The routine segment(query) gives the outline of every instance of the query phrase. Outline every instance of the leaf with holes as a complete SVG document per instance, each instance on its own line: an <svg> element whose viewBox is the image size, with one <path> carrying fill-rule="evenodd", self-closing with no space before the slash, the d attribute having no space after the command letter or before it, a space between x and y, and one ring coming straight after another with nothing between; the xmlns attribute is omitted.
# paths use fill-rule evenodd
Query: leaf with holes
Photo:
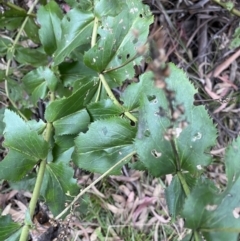
<svg viewBox="0 0 240 241"><path fill-rule="evenodd" d="M191 194L187 199L184 205L183 216L186 220L186 227L193 229L196 229L202 232L206 240L217 240L221 241L228 240L237 240L238 234L240 230L240 224L239 220L240 216L240 201L238 193L240 186L240 171L239 167L240 151L240 138L239 138L231 144L228 148L225 155L226 171L228 182L227 186L224 192L221 193L214 185L215 184L205 181L203 182L199 181ZM195 212L195 216L191 214Z"/></svg>
<svg viewBox="0 0 240 241"><path fill-rule="evenodd" d="M134 75L134 65L139 64L142 58L137 58L133 63L133 60L138 56L138 48L144 45L146 41L148 33L148 26L152 23L153 19L148 7L137 1L133 1L127 5L126 5L122 12L115 17L107 17L102 19L98 32L101 37L95 46L85 53L84 57L84 61L86 65L100 73L103 73L111 86L119 85L126 79L131 79ZM106 51L107 49L111 49L111 51Z"/></svg>
<svg viewBox="0 0 240 241"><path fill-rule="evenodd" d="M178 170L187 170L193 173L199 172L203 166L209 165L212 160L210 156L205 153L209 148L215 144L216 136L216 129L208 115L207 111L202 107L197 107L193 105L193 96L196 91L193 86L189 81L184 73L173 65L170 65L171 73L170 77L166 79L167 87L167 92L160 89L156 90L154 86L149 84L149 87L145 89L140 99L139 130L136 142L136 146L140 159L153 175L158 176L176 172ZM149 83L149 77L144 76L144 81ZM149 99L152 95L153 100Z"/></svg>
<svg viewBox="0 0 240 241"><path fill-rule="evenodd" d="M188 125L183 130L178 138L176 138L176 146L177 146L180 163L181 168L188 171L193 172L197 172L203 168L211 163L212 159L210 155L206 154L211 147L215 145L217 133L216 128L212 120L209 116L204 106L193 106L194 96L196 90L192 84L189 81L184 72L176 67L175 65L171 64L170 67L171 71L171 75L166 79L167 84L167 88L175 93L175 97L173 107L176 111L179 110L180 114L176 124L180 122Z"/></svg>
<svg viewBox="0 0 240 241"><path fill-rule="evenodd" d="M115 164L129 154L135 150L132 143L134 138L136 134L136 127L130 125L129 121L116 117L112 118L106 119L96 121L90 125L87 133L80 133L78 137L75 140L75 151L73 155L73 160L75 164L79 167L92 172L104 173ZM120 174L121 166L120 164L119 167L111 173L113 174Z"/></svg>

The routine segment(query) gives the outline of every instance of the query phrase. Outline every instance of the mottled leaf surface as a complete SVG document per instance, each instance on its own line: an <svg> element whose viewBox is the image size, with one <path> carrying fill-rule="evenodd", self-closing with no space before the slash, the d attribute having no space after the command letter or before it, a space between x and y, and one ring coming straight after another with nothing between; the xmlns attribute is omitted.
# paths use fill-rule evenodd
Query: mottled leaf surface
<svg viewBox="0 0 240 241"><path fill-rule="evenodd" d="M188 170L192 173L197 172L204 166L210 164L212 160L210 156L205 153L215 144L216 136L216 129L206 110L202 107L197 107L193 105L193 96L196 91L193 86L189 81L184 73L173 65L170 65L171 75L166 80L168 90L176 94L171 99L163 89L158 89L150 82L151 78L150 74L145 74L140 83L144 88L140 97L139 127L136 142L137 151L141 160L154 176L159 176L171 173L175 173L178 169ZM136 101L125 98L128 105L136 105ZM177 117L173 113L181 112ZM138 86L136 93L140 87Z"/></svg>
<svg viewBox="0 0 240 241"><path fill-rule="evenodd" d="M237 240L238 234L240 230L239 212L240 208L240 199L238 193L240 186L239 159L240 161L240 138L239 138L229 146L226 152L225 158L228 182L228 184L224 192L220 193L214 185L213 183L207 182L200 182L200 181L186 201L183 212L183 216L186 220L186 227L200 230L203 234L206 240L210 241L211 240ZM195 212L195 216L191 214Z"/></svg>
<svg viewBox="0 0 240 241"><path fill-rule="evenodd" d="M137 1L132 1L131 4L124 6L124 10L114 17L109 16L102 19L101 26L98 30L99 34L101 37L95 46L85 53L84 57L84 61L87 66L98 72L103 72L106 78L109 82L110 86L119 85L126 79L131 79L134 75L134 70L133 65L139 63L140 63L141 58L136 59L134 63L131 60L137 57L138 51L138 47L142 46L145 44L148 33L148 27L153 21L151 13L146 5L143 5ZM112 49L109 52L105 49Z"/></svg>

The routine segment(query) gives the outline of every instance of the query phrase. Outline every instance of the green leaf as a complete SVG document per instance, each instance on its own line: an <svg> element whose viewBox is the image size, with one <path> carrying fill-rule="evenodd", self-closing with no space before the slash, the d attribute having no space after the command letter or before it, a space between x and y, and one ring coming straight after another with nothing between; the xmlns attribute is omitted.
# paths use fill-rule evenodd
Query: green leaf
<svg viewBox="0 0 240 241"><path fill-rule="evenodd" d="M2 135L5 127L5 123L4 125L3 120L5 108L1 108L0 111L0 135Z"/></svg>
<svg viewBox="0 0 240 241"><path fill-rule="evenodd" d="M20 180L18 181L14 181L8 180L9 184L10 185L12 189L19 190L23 190L31 192L33 191L36 181L36 173L28 173L28 175L27 175Z"/></svg>
<svg viewBox="0 0 240 241"><path fill-rule="evenodd" d="M55 135L62 135L77 134L81 131L86 131L89 123L90 123L90 118L86 110L84 108L83 110L76 112L70 115L69 115L57 120L58 121L53 122L53 124L55 131Z"/></svg>
<svg viewBox="0 0 240 241"><path fill-rule="evenodd" d="M180 181L177 175L175 175L172 180L170 186L168 186L165 192L166 198L167 203L169 212L172 218L173 217L175 219L177 215L178 215L182 208L185 200L185 194Z"/></svg>
<svg viewBox="0 0 240 241"><path fill-rule="evenodd" d="M92 31L94 16L92 13L88 12L84 12L79 9L75 8L75 9L70 10L63 19L61 23L62 29L62 35L56 51L54 54L54 64L57 65L63 62L64 58L68 56L75 48L86 43L88 43L91 35Z"/></svg>
<svg viewBox="0 0 240 241"><path fill-rule="evenodd" d="M74 174L73 170L68 164L68 162L61 162L57 163L49 163L47 164L41 191L41 195L44 197L47 202L50 209L53 214L56 215L61 212L64 208L66 201L70 201L72 196L77 194L79 190L79 188L77 184L76 179L73 179L73 174Z"/></svg>
<svg viewBox="0 0 240 241"><path fill-rule="evenodd" d="M184 109L184 113L182 113L177 120L175 125L181 122L188 122L188 126L184 129L182 131L180 135L176 140L176 144L178 151L179 158L181 162L181 168L187 170L191 172L197 171L203 167L209 165L212 160L211 156L204 153L209 151L211 147L215 145L217 132L215 126L209 116L206 110L203 106L193 106L194 96L196 90L192 84L191 84L183 71L179 69L174 65L170 63L170 68L171 74L166 80L168 89L169 89L175 92L173 106L177 111L180 107Z"/></svg>
<svg viewBox="0 0 240 241"><path fill-rule="evenodd" d="M14 181L18 181L20 180L28 173L33 169L34 165L36 165L38 161L37 160L26 155L13 150L10 150L7 155L0 163L0 178L5 180Z"/></svg>
<svg viewBox="0 0 240 241"><path fill-rule="evenodd" d="M126 156L134 150L132 142L136 134L136 127L131 126L127 120L122 119L118 117L114 117L112 118L96 121L89 126L89 131L85 134L81 132L75 140L75 152L73 156L73 160L75 164L79 167L92 172L104 173L115 164ZM120 174L121 166L113 170L112 174Z"/></svg>
<svg viewBox="0 0 240 241"><path fill-rule="evenodd" d="M135 108L139 107L140 103L139 98L141 94L147 86L147 81L142 82L144 78L143 76L140 76L140 81L137 83L131 83L121 95L120 97L123 102L123 104L124 108L128 111L134 110ZM152 79L153 77L149 75L149 79L148 81L150 85L153 85L149 82L152 82Z"/></svg>
<svg viewBox="0 0 240 241"><path fill-rule="evenodd" d="M12 221L10 215L6 215L8 216L0 216L0 240L10 240L9 238L15 233L19 230L21 229L21 225L17 223ZM18 237L14 237L16 238L11 240L13 240L19 240L20 232L18 232ZM19 239L16 239L17 238Z"/></svg>
<svg viewBox="0 0 240 241"><path fill-rule="evenodd" d="M3 26L9 30L14 30L21 26L23 20L26 15L27 15L25 11L21 11L13 9L8 9L10 10L4 10L4 11L0 13L0 26Z"/></svg>
<svg viewBox="0 0 240 241"><path fill-rule="evenodd" d="M57 85L58 81L57 77L55 75L52 71L52 70L47 67L40 67L34 70L33 70L24 76L23 80L24 86L27 92L32 95L32 99L35 106L36 105L38 100L40 99L44 99L46 97L48 89L52 91L54 91Z"/></svg>
<svg viewBox="0 0 240 241"><path fill-rule="evenodd" d="M74 148L74 140L76 137L76 135L70 135L56 136L55 134L54 139L55 139L55 143L52 154L53 154L54 161L57 162L61 161L66 160L70 161Z"/></svg>
<svg viewBox="0 0 240 241"><path fill-rule="evenodd" d="M9 90L9 94L12 100L16 102L18 101L22 101L23 97L23 89L19 82L9 77L5 77L5 78L7 81Z"/></svg>
<svg viewBox="0 0 240 241"><path fill-rule="evenodd" d="M240 27L237 27L235 30L232 41L231 40L230 46L232 49L237 48L240 46Z"/></svg>
<svg viewBox="0 0 240 241"><path fill-rule="evenodd" d="M39 27L37 25L33 19L31 18L29 18L25 25L24 30L26 33L28 37L29 38L35 43L40 43L38 32Z"/></svg>
<svg viewBox="0 0 240 241"><path fill-rule="evenodd" d="M138 130L137 137L135 141L136 149L140 159L143 163L146 168L150 171L153 176L158 176L176 172L176 168L171 143L164 138L166 130L170 127L171 123L168 117L170 115L170 111L168 107L168 103L163 90L156 88L151 80L153 76L151 72L147 72L147 73L141 76L140 84L144 90L139 98L140 104L139 113Z"/></svg>
<svg viewBox="0 0 240 241"><path fill-rule="evenodd" d="M63 80L64 86L73 86L74 82L78 80L82 80L86 78L94 77L98 77L97 73L91 69L86 66L82 61L75 61L71 62L65 62L59 65L59 70L61 77L62 82Z"/></svg>
<svg viewBox="0 0 240 241"><path fill-rule="evenodd" d="M46 158L48 151L48 146L47 142L43 139L43 137L39 135L34 131L29 128L28 124L21 119L18 115L11 111L7 109L5 111L4 121L6 125L6 127L4 131L4 135L5 139L4 142L4 146L5 146L21 154L26 155L29 159L39 161L37 160L42 159Z"/></svg>
<svg viewBox="0 0 240 241"><path fill-rule="evenodd" d="M20 47L17 47L15 53L15 57L18 62L22 64L27 64L31 65L35 67L38 67L43 65L47 65L48 62L47 57L47 56L37 49L33 49Z"/></svg>
<svg viewBox="0 0 240 241"><path fill-rule="evenodd" d="M198 184L193 191L186 201L184 207L183 214L183 218L185 218L186 223L186 227L189 228L201 231L207 241L217 240L221 241L228 240L237 240L238 234L240 230L239 213L240 206L240 202L239 197L237 193L240 187L240 180L239 178L230 189L228 189L223 193L219 193L212 183L206 181Z"/></svg>
<svg viewBox="0 0 240 241"><path fill-rule="evenodd" d="M1 37L0 38L0 56L2 57L6 55L8 50L12 44L11 40L7 38Z"/></svg>
<svg viewBox="0 0 240 241"><path fill-rule="evenodd" d="M226 151L225 158L226 169L226 173L228 181L228 186L230 186L239 178L240 174L240 167L239 163L240 153L240 137L237 138L237 139L233 141L231 145L229 145Z"/></svg>
<svg viewBox="0 0 240 241"><path fill-rule="evenodd" d="M95 46L85 53L84 57L84 61L87 66L99 72L104 72L106 79L110 82L109 85L112 86L121 84L126 79L131 79L134 75L133 65L141 62L141 58L136 59L133 63L131 59L135 58L138 53L138 47L145 44L148 34L148 26L152 23L153 19L148 7L137 1L133 1L127 8L114 18L109 16L103 19L98 31L101 37ZM111 49L111 52L106 50Z"/></svg>
<svg viewBox="0 0 240 241"><path fill-rule="evenodd" d="M57 49L57 45L61 38L62 29L61 28L61 20L63 16L62 12L58 4L54 1L50 1L47 5L43 6L40 7L37 13L37 19L41 26L39 33L40 39L45 51L48 55L52 55L55 51Z"/></svg>
<svg viewBox="0 0 240 241"><path fill-rule="evenodd" d="M56 100L50 103L45 112L45 119L50 122L57 120L62 117L72 114L84 108L91 100L96 91L97 87L97 82L93 81L89 81L81 86L78 90L69 97Z"/></svg>
<svg viewBox="0 0 240 241"><path fill-rule="evenodd" d="M137 151L141 160L154 176L159 176L171 173L175 173L178 168L189 171L194 174L212 161L210 155L204 154L215 144L216 136L216 129L208 115L207 111L202 106L198 107L193 105L193 96L196 91L183 72L175 67L174 65L170 65L171 73L170 77L166 79L168 90L173 92L170 107L164 92L162 89L156 89L149 81L150 77L149 74L143 76L143 81L142 85L146 86L140 99L139 128L136 144ZM178 117L172 115L179 112ZM149 83L147 87L145 83ZM180 112L182 108L184 112ZM173 113L169 112L173 109ZM187 124L187 127L182 127Z"/></svg>
<svg viewBox="0 0 240 241"><path fill-rule="evenodd" d="M90 103L87 107L88 110L91 116L94 120L107 118L115 116L120 116L124 112L122 108L118 106L115 105L110 99L106 99L98 102Z"/></svg>
<svg viewBox="0 0 240 241"><path fill-rule="evenodd" d="M123 1L119 1L103 0L97 0L95 4L95 13L98 18L100 18L107 15L108 16L115 16L121 12L125 6L127 4Z"/></svg>

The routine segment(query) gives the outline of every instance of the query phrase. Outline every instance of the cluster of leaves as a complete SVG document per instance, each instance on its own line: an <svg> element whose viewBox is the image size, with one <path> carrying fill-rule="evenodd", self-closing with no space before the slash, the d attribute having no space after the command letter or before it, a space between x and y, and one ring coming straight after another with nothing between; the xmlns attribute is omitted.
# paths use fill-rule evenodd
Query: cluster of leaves
<svg viewBox="0 0 240 241"><path fill-rule="evenodd" d="M145 45L153 18L148 7L137 0L122 1L95 0L78 2L67 0L70 10L65 15L56 2L52 1L39 7L36 16L21 9L9 9L2 13L0 22L11 33L20 27L26 35L20 36L21 44L6 37L0 37L0 55L5 57L10 64L12 60L18 63L17 70L9 64L6 70L1 72L6 88L6 94L13 105L4 111L4 146L10 151L0 164L0 179L7 180L12 188L32 191L38 182L38 176L42 175L40 194L56 217L64 208L64 204L77 194L79 189L73 174L72 161L77 167L93 172L115 174L120 174L122 166L130 161L129 157L135 155L136 162L128 164L133 168L144 170L157 177L168 174L174 174L172 182L165 192L169 210L174 219L180 214L186 221L185 226L193 230L184 240L203 240L202 234L206 240L236 240L240 229L239 217L240 203L237 193L240 183L240 169L238 163L240 155L240 138L227 149L225 159L228 184L224 192L220 193L211 181L203 177L204 167L210 164L213 160L207 152L216 142L216 129L203 106L193 106L193 97L196 91L184 73L174 65L170 64L171 75L166 79L166 88L161 89L154 87L154 73L148 72L140 76L139 82L130 84L120 95L118 100L113 94L112 90L120 87L126 79L134 78L134 66L140 64L143 58L140 54L140 48ZM22 229L20 225L12 222L9 217L1 216L0 240L18 240ZM31 110L38 107L39 100L43 100L47 105L43 120L31 120ZM26 47L28 38L35 44L35 48ZM110 173L108 170L118 164ZM28 218L25 225L29 225ZM28 99L24 98L28 93Z"/></svg>

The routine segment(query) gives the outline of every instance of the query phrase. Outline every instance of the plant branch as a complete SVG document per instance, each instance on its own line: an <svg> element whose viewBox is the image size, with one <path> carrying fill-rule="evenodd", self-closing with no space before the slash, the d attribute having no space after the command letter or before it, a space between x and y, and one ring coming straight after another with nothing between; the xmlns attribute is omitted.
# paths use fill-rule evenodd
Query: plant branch
<svg viewBox="0 0 240 241"><path fill-rule="evenodd" d="M121 104L118 101L114 95L107 82L105 79L103 74L99 74L99 77L109 97L113 102L113 103L121 108L123 108ZM99 21L97 17L96 17L94 21L93 32L92 31L91 47L95 47L94 46L96 43L97 32ZM137 122L136 116L135 118L130 112L124 112L125 116L126 116L135 123ZM99 93L100 93L100 89L99 88ZM98 87L100 88L102 86Z"/></svg>
<svg viewBox="0 0 240 241"><path fill-rule="evenodd" d="M41 160L38 173L37 172L37 177L33 192L29 206L29 211L31 220L32 220L35 210L36 206L40 193L41 186L42 184L47 162L46 158L45 160ZM45 133L44 138L46 142L49 142L51 138L52 132L53 126L52 128L52 123L50 123L48 122L47 124ZM20 241L26 241L29 233L29 229L30 229L29 225L26 221L21 234ZM54 99L54 93L51 93L50 97L50 101L53 101Z"/></svg>
<svg viewBox="0 0 240 241"><path fill-rule="evenodd" d="M114 95L108 84L105 79L103 75L104 74L99 74L99 77L106 91L109 96L109 97L113 102L116 105L122 108L123 108L121 104L118 101ZM126 116L135 123L137 122L137 120L135 116L134 116L129 112L124 112L125 116Z"/></svg>
<svg viewBox="0 0 240 241"><path fill-rule="evenodd" d="M97 17L96 18L95 16L93 29L91 43L91 47L93 47L96 43L97 36L97 32L99 21Z"/></svg>
<svg viewBox="0 0 240 241"><path fill-rule="evenodd" d="M213 1L224 8L229 11L233 14L239 17L240 17L240 11L234 7L229 8L229 6L232 6L230 5L235 6L233 5L235 4L230 1L223 2L220 0L213 0Z"/></svg>
<svg viewBox="0 0 240 241"><path fill-rule="evenodd" d="M135 154L136 154L136 151L134 151L132 152L119 161L107 171L99 177L93 182L78 194L70 204L55 218L56 220L60 218L76 203L80 197L84 194L91 188L105 177L119 165Z"/></svg>
<svg viewBox="0 0 240 241"><path fill-rule="evenodd" d="M9 1L8 2L0 1L2 4L10 8L23 13L27 15L27 16L36 17L36 15L31 13L27 13L26 10L14 4Z"/></svg>

